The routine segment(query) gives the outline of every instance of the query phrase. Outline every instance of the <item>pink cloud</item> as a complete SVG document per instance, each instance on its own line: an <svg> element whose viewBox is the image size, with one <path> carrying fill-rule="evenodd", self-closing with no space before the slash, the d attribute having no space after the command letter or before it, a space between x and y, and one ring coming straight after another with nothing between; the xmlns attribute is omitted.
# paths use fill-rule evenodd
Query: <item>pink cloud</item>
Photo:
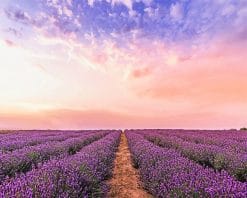
<svg viewBox="0 0 247 198"><path fill-rule="evenodd" d="M7 46L12 47L16 47L17 46L13 41L6 39L5 42Z"/></svg>
<svg viewBox="0 0 247 198"><path fill-rule="evenodd" d="M153 68L147 67L143 69L133 69L132 74L133 77L135 78L139 78L144 77L148 75L151 75L152 73L151 69Z"/></svg>
<svg viewBox="0 0 247 198"><path fill-rule="evenodd" d="M81 110L59 109L54 109L56 110L45 111L37 113L27 114L28 113L8 114L0 115L0 127L8 129L8 128L21 129L31 128L54 129L75 129L98 128L120 128L125 127L125 128L143 126L143 120L147 121L149 118L144 116L130 115L125 113L106 110L92 110L94 109L86 110Z"/></svg>
<svg viewBox="0 0 247 198"><path fill-rule="evenodd" d="M241 116L211 112L186 112L178 114L173 113L153 116L149 115L134 115L124 113L105 110L80 110L58 109L49 111L29 114L25 113L0 115L0 127L3 129L74 129L115 128L119 129L132 128L201 128L233 128L237 126L244 126L245 122L241 120Z"/></svg>
<svg viewBox="0 0 247 198"><path fill-rule="evenodd" d="M33 100L34 106L37 99L47 97L48 102L53 101L55 107L57 101L60 106L65 106L69 109L52 109L48 111L41 111L30 113L23 112L18 114L12 113L0 115L0 127L5 128L11 127L18 128L146 128L219 128L239 126L244 125L247 114L247 92L246 88L247 80L246 76L247 72L245 61L246 46L235 37L230 39L221 38L208 43L204 41L190 48L181 43L170 45L155 41L150 42L137 40L130 42L125 48L118 46L112 41L106 40L99 46L94 38L90 44L79 43L77 37L73 34L59 34L55 36L40 34L44 37L38 37L39 44L55 51L52 55L56 57L61 63L55 73L56 75L63 70L63 82L66 86L62 87L56 94L51 94L53 98L37 94ZM40 61L32 65L43 71L50 70L51 63ZM89 66L87 71L78 68L74 70L74 64L82 66ZM86 87L87 91L77 88L78 84ZM78 105L78 110L70 110L71 103L74 109ZM11 41L5 41L6 45L11 46ZM95 76L97 72L97 77L90 81L91 76ZM86 79L83 72L90 76ZM57 100L58 93L62 100ZM88 110L80 110L82 106ZM86 104L85 100L93 102ZM91 104L98 104L97 108ZM67 93L73 93L72 97ZM104 103L104 107L98 107ZM68 77L67 71L71 72ZM75 84L70 84L72 80ZM78 104L73 102L78 100ZM71 80L66 81L67 77ZM110 82L105 83L106 79Z"/></svg>

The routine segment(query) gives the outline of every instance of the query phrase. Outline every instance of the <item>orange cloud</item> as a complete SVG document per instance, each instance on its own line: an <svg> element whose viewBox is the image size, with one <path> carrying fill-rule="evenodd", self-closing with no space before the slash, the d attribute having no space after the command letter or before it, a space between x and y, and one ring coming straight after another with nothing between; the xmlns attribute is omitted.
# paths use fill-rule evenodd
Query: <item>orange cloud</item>
<svg viewBox="0 0 247 198"><path fill-rule="evenodd" d="M246 44L235 41L229 42L225 39L220 39L208 44L204 43L188 50L183 44L169 45L155 41L149 42L132 41L125 47L118 46L113 42L105 40L101 46L95 40L89 45L78 43L74 34L63 37L51 38L43 35L36 38L35 43L38 47L38 54L27 49L12 48L5 42L0 43L1 51L5 55L3 59L9 67L0 67L2 78L0 78L1 97L0 112L4 112L2 106L8 105L14 107L19 105L24 108L17 114L17 109L5 114L0 113L0 127L5 128L109 128L196 128L231 127L244 125L247 114L247 94L246 81L247 68L245 62ZM9 81L9 77L13 75L17 81ZM14 53L16 59L11 59Z"/></svg>
<svg viewBox="0 0 247 198"><path fill-rule="evenodd" d="M5 42L8 47L16 47L17 46L13 41L6 39Z"/></svg>
<svg viewBox="0 0 247 198"><path fill-rule="evenodd" d="M199 129L206 128L233 128L237 126L244 126L245 122L241 120L241 116L237 116L229 114L224 114L209 112L186 112L178 114L174 113L166 114L164 111L163 115L136 115L110 111L106 110L81 110L59 109L29 114L25 113L0 115L0 127L3 129L90 129L99 128L103 129L112 128L120 129L131 128L201 128Z"/></svg>
<svg viewBox="0 0 247 198"><path fill-rule="evenodd" d="M246 48L244 45L238 44L230 46L226 43L221 43L205 52L201 52L192 57L186 59L186 61L179 59L174 67L164 67L161 62L156 64L155 67L158 67L157 72L153 74L153 78L145 86L141 86L135 89L141 96L146 95L155 98L163 98L178 101L183 100L187 100L193 103L202 103L206 104L221 103L238 103L238 102L246 104L247 98L247 77L246 79L247 71L244 55Z"/></svg>
<svg viewBox="0 0 247 198"><path fill-rule="evenodd" d="M151 72L152 68L148 67L147 67L143 69L133 69L132 74L133 77L135 78L139 78L144 77L148 75L151 75L152 71Z"/></svg>

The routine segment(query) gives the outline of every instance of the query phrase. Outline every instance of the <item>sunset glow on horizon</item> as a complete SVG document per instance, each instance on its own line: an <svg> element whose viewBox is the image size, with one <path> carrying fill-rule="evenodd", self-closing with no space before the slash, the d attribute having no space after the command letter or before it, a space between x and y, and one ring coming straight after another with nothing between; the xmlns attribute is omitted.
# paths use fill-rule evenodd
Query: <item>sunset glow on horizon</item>
<svg viewBox="0 0 247 198"><path fill-rule="evenodd" d="M247 65L246 61L247 49L247 2L243 0L200 0L196 1L186 0L46 0L29 0L25 1L11 0L2 0L0 4L0 53L1 57L0 72L0 129L72 129L95 128L218 128L239 128L247 125Z"/></svg>

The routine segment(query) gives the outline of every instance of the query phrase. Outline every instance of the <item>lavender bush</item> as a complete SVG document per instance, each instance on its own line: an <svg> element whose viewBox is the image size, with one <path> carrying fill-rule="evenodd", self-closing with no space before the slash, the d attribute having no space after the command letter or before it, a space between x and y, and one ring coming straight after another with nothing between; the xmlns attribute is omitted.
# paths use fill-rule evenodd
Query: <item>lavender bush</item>
<svg viewBox="0 0 247 198"><path fill-rule="evenodd" d="M32 169L32 167L37 167L38 164L58 156L64 157L64 155L70 155L74 154L78 151L83 147L89 144L94 141L99 139L107 134L108 132L103 131L101 132L86 134L84 136L83 132L78 138L68 138L67 140L60 142L49 142L35 146L25 147L22 149L11 152L13 153L1 154L0 157L0 182L3 181L6 176L11 177L16 176L14 175L18 173L25 172L24 173Z"/></svg>
<svg viewBox="0 0 247 198"><path fill-rule="evenodd" d="M145 139L140 133L136 133L133 131L127 131L126 133L134 164L139 168L140 174L145 188L156 197L229 197L247 197L247 183L242 183L234 179L226 171L216 172L210 168L206 168L182 156L182 154L176 150L171 148L164 148L157 146Z"/></svg>
<svg viewBox="0 0 247 198"><path fill-rule="evenodd" d="M120 131L112 132L101 139L96 141L85 147L79 152L72 156L65 157L64 159L57 159L51 160L38 168L31 171L16 178L14 178L4 182L0 187L0 197L8 198L17 197L21 198L44 197L100 197L105 196L107 190L107 186L104 181L106 179L111 175L112 168L116 150L119 143L120 135Z"/></svg>
<svg viewBox="0 0 247 198"><path fill-rule="evenodd" d="M145 131L141 133L145 138L159 146L176 149L181 152L183 156L188 158L204 166L213 168L218 171L225 170L240 181L245 182L247 179L247 153L243 151L241 152L237 152L230 148L226 147L222 147L215 145L190 142L184 140L178 137L172 133L161 133L157 131L153 130L154 131ZM185 131L184 135L190 137ZM199 132L198 135L202 135Z"/></svg>

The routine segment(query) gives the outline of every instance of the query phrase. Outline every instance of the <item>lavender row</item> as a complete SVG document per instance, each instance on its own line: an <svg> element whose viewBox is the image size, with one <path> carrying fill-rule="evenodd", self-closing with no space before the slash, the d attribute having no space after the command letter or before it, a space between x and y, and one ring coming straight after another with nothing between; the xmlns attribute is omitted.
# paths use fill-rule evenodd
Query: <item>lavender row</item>
<svg viewBox="0 0 247 198"><path fill-rule="evenodd" d="M107 186L104 181L111 175L116 150L119 143L120 135L120 131L112 132L103 138L83 148L81 151L74 155L60 160L52 160L42 165L42 166L16 178L4 182L0 187L0 198L8 198L17 197L22 198L45 197L103 197L107 191Z"/></svg>
<svg viewBox="0 0 247 198"><path fill-rule="evenodd" d="M86 134L92 133L92 131L92 130L75 131L71 130L61 131L55 131L53 130L51 131L33 130L31 131L27 131L17 132L13 134L9 134L9 136L3 136L0 140L0 154L10 152L15 150L20 149L26 146L32 146L40 144L51 141L63 141L67 139L68 138L77 137L81 135L81 134L85 135ZM94 130L93 132L97 132L100 130Z"/></svg>
<svg viewBox="0 0 247 198"><path fill-rule="evenodd" d="M127 131L126 134L134 165L139 168L140 176L145 188L156 197L164 198L167 197L211 197L209 198L218 197L224 197L241 198L247 196L247 183L242 183L233 179L226 171L216 172L212 169L203 167L184 157L174 149L162 148L148 141L141 135L132 131Z"/></svg>
<svg viewBox="0 0 247 198"><path fill-rule="evenodd" d="M198 131L190 130L154 130L157 132L164 135L172 135L182 139L186 141L202 144L205 144L219 146L231 150L235 152L243 152L241 153L247 152L247 133L240 131L224 130L220 131L204 130L196 130Z"/></svg>
<svg viewBox="0 0 247 198"><path fill-rule="evenodd" d="M43 134L39 134L39 133L30 137L25 135L26 136L19 138L14 139L16 140L8 140L0 142L0 149L2 153L4 153L11 152L15 150L20 149L27 146L32 146L40 144L51 141L63 141L69 138L76 137L80 136L79 135L78 133L64 133L55 135L45 136L44 138Z"/></svg>
<svg viewBox="0 0 247 198"><path fill-rule="evenodd" d="M43 137L53 136L64 135L69 133L78 134L88 132L90 132L90 130L81 131L71 130L65 130L67 131L61 130L30 130L24 131L20 130L22 131L15 131L8 133L4 134L0 134L0 144L7 141L15 141L25 139L29 137L38 137L36 136Z"/></svg>
<svg viewBox="0 0 247 198"><path fill-rule="evenodd" d="M39 136L43 136L43 137L55 135L64 134L64 131L49 131L41 130L43 131L35 130L29 130L25 131L14 131L9 133L1 134L0 135L0 142L7 141L22 139L22 138L29 137L37 136L37 133Z"/></svg>
<svg viewBox="0 0 247 198"><path fill-rule="evenodd" d="M81 136L76 138L70 138L62 142L48 142L43 144L22 148L24 149L17 150L11 153L0 155L0 182L3 181L6 176L11 177L15 176L17 173L26 172L37 166L40 163L42 163L54 157L70 155L74 154L78 151L83 147L89 144L94 141L99 139L106 135L109 132L104 131L100 132L92 132L91 134L85 135L81 134Z"/></svg>
<svg viewBox="0 0 247 198"><path fill-rule="evenodd" d="M247 179L247 153L237 153L225 148L222 148L218 146L212 145L198 144L190 142L186 142L180 138L167 134L165 135L161 135L157 132L153 131L151 132L145 132L141 133L145 136L145 138L157 145L163 147L171 148L175 149L180 152L183 156L188 158L204 166L210 167L218 171L225 170L230 174L240 181L245 182Z"/></svg>

